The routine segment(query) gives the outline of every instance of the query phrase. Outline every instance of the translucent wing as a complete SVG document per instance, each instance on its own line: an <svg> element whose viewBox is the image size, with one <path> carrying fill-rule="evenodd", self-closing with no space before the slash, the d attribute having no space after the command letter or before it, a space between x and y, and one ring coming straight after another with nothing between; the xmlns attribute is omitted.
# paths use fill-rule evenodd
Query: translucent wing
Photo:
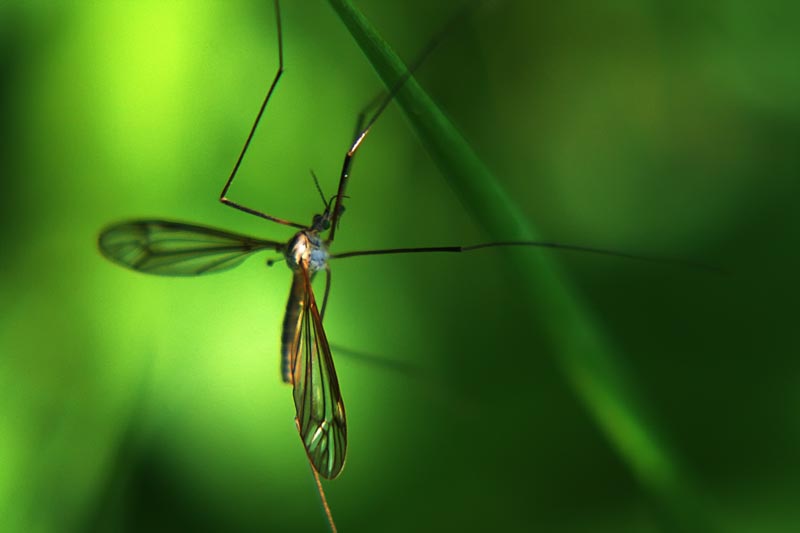
<svg viewBox="0 0 800 533"><path fill-rule="evenodd" d="M329 346L312 290L308 271L302 267L295 272L288 309L292 308L292 299L297 298L300 303L297 314L284 322L284 338L290 337L288 350L290 375L296 411L296 420L300 436L310 461L318 473L325 478L332 479L338 476L344 464L347 444L345 411Z"/></svg>
<svg viewBox="0 0 800 533"><path fill-rule="evenodd" d="M101 232L98 241L99 249L106 258L123 266L146 273L169 276L192 276L229 269L239 264L253 252L266 249L282 251L285 244L260 239L203 226L160 220L135 220L111 225Z"/></svg>

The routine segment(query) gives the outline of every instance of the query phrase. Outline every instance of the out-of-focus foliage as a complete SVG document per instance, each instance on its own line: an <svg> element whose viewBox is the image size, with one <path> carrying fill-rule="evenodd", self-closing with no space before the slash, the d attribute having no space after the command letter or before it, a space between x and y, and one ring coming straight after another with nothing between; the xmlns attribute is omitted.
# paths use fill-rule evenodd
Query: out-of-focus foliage
<svg viewBox="0 0 800 533"><path fill-rule="evenodd" d="M55 7L34 1L0 5L0 86L2 177L0 289L0 531L20 532L186 530L323 531L325 523L294 425L290 391L279 381L277 350L290 273L254 258L233 271L197 279L154 278L126 271L101 259L94 244L100 227L120 219L151 216L199 222L276 239L288 238L291 230L227 209L216 200L276 66L274 18L270 2L75 2ZM529 219L550 240L698 260L724 267L728 275L574 254L556 256L623 364L615 378L635 385L637 401L697 489L698 506L726 532L792 531L800 525L795 496L800 488L800 392L796 316L799 219L796 213L800 76L796 38L800 8L787 1L677 2L499 2L483 4L469 21L450 32L417 75ZM350 448L344 475L325 486L342 531L467 530L658 531L670 525L590 415L546 346L545 322L527 312L500 249L456 257L352 258L333 264L333 287L325 327L336 344L415 366L410 374L334 354L348 413ZM284 4L285 73L230 197L278 216L306 222L322 207L307 169L313 168L331 195L358 112L383 86L326 2ZM484 239L395 107L389 107L359 153L335 250L480 242ZM399 53L410 60L461 3L361 1L357 4Z"/></svg>

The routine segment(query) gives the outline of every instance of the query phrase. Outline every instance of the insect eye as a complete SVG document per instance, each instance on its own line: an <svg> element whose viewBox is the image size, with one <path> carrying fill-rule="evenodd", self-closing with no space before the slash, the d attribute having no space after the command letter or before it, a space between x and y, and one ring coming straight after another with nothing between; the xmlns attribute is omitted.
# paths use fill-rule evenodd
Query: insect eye
<svg viewBox="0 0 800 533"><path fill-rule="evenodd" d="M313 216L312 223L312 227L316 228L322 231L326 230L330 228L330 218L325 215L320 215L318 214Z"/></svg>

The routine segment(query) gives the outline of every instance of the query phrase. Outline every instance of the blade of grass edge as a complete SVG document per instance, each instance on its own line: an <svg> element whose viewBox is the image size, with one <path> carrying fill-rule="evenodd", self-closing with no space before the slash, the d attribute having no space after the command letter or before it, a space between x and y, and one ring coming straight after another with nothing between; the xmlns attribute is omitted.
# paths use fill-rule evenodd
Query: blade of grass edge
<svg viewBox="0 0 800 533"><path fill-rule="evenodd" d="M590 414L638 480L669 516L667 520L680 530L713 530L697 494L674 453L659 436L654 423L615 349L601 331L591 313L582 303L557 265L548 254L529 251L511 250L504 253L532 314L542 321L549 336L550 351L557 359L568 381ZM412 76L398 93L395 98L428 152L458 198L492 240L537 240L537 234L508 195L458 131ZM391 89L399 78L406 73L406 66L360 12L347 0L328 0L387 87Z"/></svg>

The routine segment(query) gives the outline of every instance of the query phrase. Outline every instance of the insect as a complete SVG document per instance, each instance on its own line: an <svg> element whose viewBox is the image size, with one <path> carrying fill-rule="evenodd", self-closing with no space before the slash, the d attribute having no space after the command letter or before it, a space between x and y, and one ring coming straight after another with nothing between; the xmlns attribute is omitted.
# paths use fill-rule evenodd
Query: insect
<svg viewBox="0 0 800 533"><path fill-rule="evenodd" d="M127 268L149 274L168 276L195 276L231 269L257 252L269 251L281 254L293 275L282 328L281 343L281 375L284 382L292 385L296 425L313 473L331 528L335 527L319 478L334 479L340 474L345 464L347 447L347 424L344 404L323 322L330 289L329 260L358 256L415 253L457 253L492 247L520 246L557 248L636 258L628 254L585 247L545 242L519 241L494 242L467 246L413 247L333 253L329 252L344 210L344 201L353 159L373 126L415 67L410 68L385 97L365 125L361 118L354 138L344 158L336 194L326 199L313 172L313 179L324 204L322 213L314 215L309 224L297 223L258 211L230 199L228 193L270 99L283 74L283 45L279 1L275 0L279 65L243 146L218 200L230 207L297 230L288 242L267 240L199 225L158 219L133 220L112 224L101 231L98 241L100 251L108 259ZM321 304L311 284L319 272L325 272L326 282Z"/></svg>

